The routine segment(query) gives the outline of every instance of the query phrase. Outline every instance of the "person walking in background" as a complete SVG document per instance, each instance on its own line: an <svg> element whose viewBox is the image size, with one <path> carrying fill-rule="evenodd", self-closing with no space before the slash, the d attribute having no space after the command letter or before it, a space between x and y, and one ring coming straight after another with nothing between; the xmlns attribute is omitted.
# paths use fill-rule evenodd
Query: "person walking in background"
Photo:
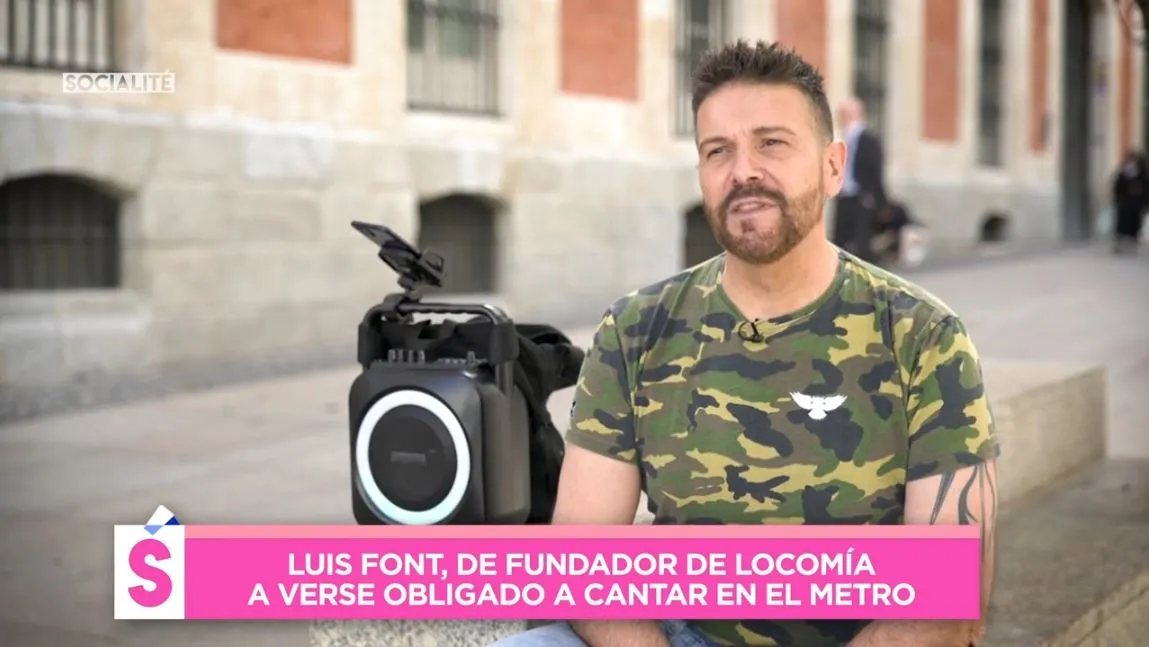
<svg viewBox="0 0 1149 647"><path fill-rule="evenodd" d="M1132 150L1127 153L1124 161L1117 173L1113 187L1113 194L1115 218L1115 243L1114 252L1119 253L1135 253L1139 242L1145 209L1149 208L1149 165L1144 154Z"/></svg>
<svg viewBox="0 0 1149 647"><path fill-rule="evenodd" d="M847 155L844 184L836 202L833 243L864 260L872 262L876 260L872 240L876 232L876 216L887 204L884 180L884 153L880 137L865 123L865 107L858 98L850 98L839 107L839 119L842 126Z"/></svg>

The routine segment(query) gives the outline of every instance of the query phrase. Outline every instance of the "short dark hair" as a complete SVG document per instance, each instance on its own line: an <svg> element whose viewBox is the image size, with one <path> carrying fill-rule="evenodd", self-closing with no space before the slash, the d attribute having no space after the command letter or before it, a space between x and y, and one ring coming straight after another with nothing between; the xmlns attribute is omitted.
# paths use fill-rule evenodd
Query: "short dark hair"
<svg viewBox="0 0 1149 647"><path fill-rule="evenodd" d="M753 44L741 39L721 48L707 52L701 59L694 73L692 106L695 123L701 105L708 97L723 86L734 83L753 83L785 85L798 89L807 97L813 109L816 124L827 141L833 137L833 119L824 88L824 79L817 68L797 54L795 50L776 43L767 43L760 40Z"/></svg>

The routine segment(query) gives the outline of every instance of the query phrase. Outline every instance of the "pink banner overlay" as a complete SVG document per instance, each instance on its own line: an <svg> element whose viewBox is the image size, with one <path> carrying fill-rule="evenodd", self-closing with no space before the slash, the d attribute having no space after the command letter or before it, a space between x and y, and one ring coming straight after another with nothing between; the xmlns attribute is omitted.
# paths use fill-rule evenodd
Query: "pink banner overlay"
<svg viewBox="0 0 1149 647"><path fill-rule="evenodd" d="M182 588L182 618L208 620L541 619L977 619L980 614L980 540L974 527L590 526L378 526L284 527L262 526L188 526L182 528Z"/></svg>

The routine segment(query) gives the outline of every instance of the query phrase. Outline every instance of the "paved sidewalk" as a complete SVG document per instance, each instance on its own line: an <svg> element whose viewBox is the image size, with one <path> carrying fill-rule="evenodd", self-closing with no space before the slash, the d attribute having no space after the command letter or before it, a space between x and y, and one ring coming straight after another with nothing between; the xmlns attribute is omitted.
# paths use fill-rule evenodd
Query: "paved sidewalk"
<svg viewBox="0 0 1149 647"><path fill-rule="evenodd" d="M124 624L111 621L110 523L141 523L161 501L173 508L185 523L350 523L346 391L356 371L348 368L0 427L0 643L6 647L99 645L279 645L285 647L307 643L306 625ZM1110 369L1110 450L1113 455L1149 457L1149 320L1149 263L1144 259L1113 259L1096 250L1080 251L931 273L914 278L943 298L966 319L983 355L997 359L1070 360L1105 364ZM569 407L569 390L552 398L551 407L561 416ZM577 341L586 344L589 328L569 331Z"/></svg>
<svg viewBox="0 0 1149 647"><path fill-rule="evenodd" d="M1149 458L1149 257L1116 258L1095 247L1014 262L1006 260L909 277L936 294L964 318L983 356L1000 360L1071 361L1106 365L1109 388L1108 450L1113 458Z"/></svg>

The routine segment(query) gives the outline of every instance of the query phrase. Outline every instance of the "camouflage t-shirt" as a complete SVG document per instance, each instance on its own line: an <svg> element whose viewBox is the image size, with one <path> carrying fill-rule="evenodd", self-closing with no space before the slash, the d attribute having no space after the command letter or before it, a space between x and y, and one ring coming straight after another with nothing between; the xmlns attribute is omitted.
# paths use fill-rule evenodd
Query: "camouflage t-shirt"
<svg viewBox="0 0 1149 647"><path fill-rule="evenodd" d="M842 252L837 277L823 296L799 312L756 324L763 341L752 343L746 321L719 285L724 255L616 301L601 320L577 387L568 442L600 454L640 465L643 485L656 524L902 524L905 482L952 471L999 454L978 357L962 323L942 302L919 287ZM844 645L866 624L860 621L785 621L693 622L719 644L833 647Z"/></svg>

